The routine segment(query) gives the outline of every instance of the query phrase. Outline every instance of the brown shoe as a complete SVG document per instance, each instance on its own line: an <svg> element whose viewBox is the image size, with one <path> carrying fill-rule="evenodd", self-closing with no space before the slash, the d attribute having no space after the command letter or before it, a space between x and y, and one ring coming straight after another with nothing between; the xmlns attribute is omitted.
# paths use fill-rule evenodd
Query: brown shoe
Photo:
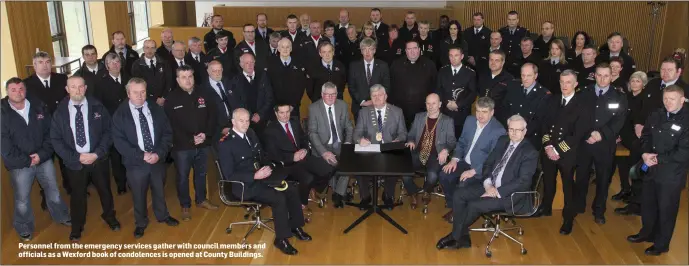
<svg viewBox="0 0 689 266"><path fill-rule="evenodd" d="M422 201L424 205L428 205L431 201L431 197L430 193L426 192L424 192L422 197Z"/></svg>
<svg viewBox="0 0 689 266"><path fill-rule="evenodd" d="M182 208L182 213L181 218L183 221L187 221L191 220L191 216L190 209L188 208Z"/></svg>
<svg viewBox="0 0 689 266"><path fill-rule="evenodd" d="M218 206L211 203L211 202L207 200L201 203L202 204L197 204L197 207L204 208L210 210L217 210L218 208Z"/></svg>
<svg viewBox="0 0 689 266"><path fill-rule="evenodd" d="M452 223L453 221L453 211L450 211L444 215L443 216L442 218L449 223Z"/></svg>
<svg viewBox="0 0 689 266"><path fill-rule="evenodd" d="M414 210L416 209L418 205L417 196L419 194L413 194L409 196L410 200L410 206L412 210Z"/></svg>

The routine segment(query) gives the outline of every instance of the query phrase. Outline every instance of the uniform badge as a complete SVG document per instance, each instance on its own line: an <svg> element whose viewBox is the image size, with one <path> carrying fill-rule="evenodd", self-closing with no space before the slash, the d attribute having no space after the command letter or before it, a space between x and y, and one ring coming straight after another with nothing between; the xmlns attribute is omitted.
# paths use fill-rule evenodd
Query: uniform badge
<svg viewBox="0 0 689 266"><path fill-rule="evenodd" d="M401 54L401 48L398 48L396 54L399 55Z"/></svg>
<svg viewBox="0 0 689 266"><path fill-rule="evenodd" d="M201 97L199 97L198 100L198 104L199 104L198 108L201 108L206 107L205 104L205 99Z"/></svg>
<svg viewBox="0 0 689 266"><path fill-rule="evenodd" d="M94 112L94 119L100 119L101 118L101 114L97 112Z"/></svg>
<svg viewBox="0 0 689 266"><path fill-rule="evenodd" d="M382 134L381 132L377 132L376 135L376 141L381 142L382 140Z"/></svg>
<svg viewBox="0 0 689 266"><path fill-rule="evenodd" d="M183 105L181 105L173 107L173 110L179 109L183 107Z"/></svg>
<svg viewBox="0 0 689 266"><path fill-rule="evenodd" d="M608 108L611 109L617 109L619 107L619 103L610 103L609 105L608 103Z"/></svg>
<svg viewBox="0 0 689 266"><path fill-rule="evenodd" d="M481 39L485 40L485 35L483 35L482 34Z"/></svg>
<svg viewBox="0 0 689 266"><path fill-rule="evenodd" d="M297 67L293 65L292 68L294 70L298 70L298 68ZM302 71L303 71L303 70L302 69Z"/></svg>
<svg viewBox="0 0 689 266"><path fill-rule="evenodd" d="M671 127L672 130L678 131L682 128L681 127L675 124L674 123Z"/></svg>
<svg viewBox="0 0 689 266"><path fill-rule="evenodd" d="M335 67L335 71L339 71L339 68L337 67Z"/></svg>
<svg viewBox="0 0 689 266"><path fill-rule="evenodd" d="M428 45L428 47L427 51L432 52L433 52L433 46L432 45Z"/></svg>
<svg viewBox="0 0 689 266"><path fill-rule="evenodd" d="M37 119L40 120L44 119L44 115L42 113L38 113L37 115Z"/></svg>
<svg viewBox="0 0 689 266"><path fill-rule="evenodd" d="M159 70L160 73L164 73L162 72L164 71L162 67L160 67Z"/></svg>

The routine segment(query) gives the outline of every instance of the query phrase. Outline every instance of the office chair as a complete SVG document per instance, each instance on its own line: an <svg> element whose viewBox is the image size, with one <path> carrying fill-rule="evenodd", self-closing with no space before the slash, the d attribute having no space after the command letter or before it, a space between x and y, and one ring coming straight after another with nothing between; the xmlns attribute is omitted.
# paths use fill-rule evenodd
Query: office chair
<svg viewBox="0 0 689 266"><path fill-rule="evenodd" d="M532 184L531 191L522 191L515 192L510 195L511 205L512 206L511 210L503 211L498 211L487 213L492 219L489 227L484 223L483 228L473 228L469 231L476 232L492 232L492 236L487 245L485 251L485 255L489 258L492 256L491 245L493 241L501 235L504 236L520 245L522 256L528 253L522 242L506 233L506 231L517 230L520 236L524 234L524 230L521 226L516 224L515 218L520 217L529 217L536 213L541 203L541 197L538 191L542 179L543 171L536 172L536 182ZM515 213L515 196L525 196L524 200L530 201L530 209L525 213ZM512 227L502 227L501 222L511 222Z"/></svg>
<svg viewBox="0 0 689 266"><path fill-rule="evenodd" d="M432 192L428 193L429 194L427 200L422 199L423 204L422 211L423 215L428 213L428 206L431 200L431 196L437 196L435 197L445 198L445 195L439 182L433 186ZM400 195L397 200L397 205L403 205L403 200L404 196L409 196L404 186L404 182L400 181ZM414 178L424 178L424 185L426 181L426 171L415 171ZM413 211L417 206L410 206Z"/></svg>

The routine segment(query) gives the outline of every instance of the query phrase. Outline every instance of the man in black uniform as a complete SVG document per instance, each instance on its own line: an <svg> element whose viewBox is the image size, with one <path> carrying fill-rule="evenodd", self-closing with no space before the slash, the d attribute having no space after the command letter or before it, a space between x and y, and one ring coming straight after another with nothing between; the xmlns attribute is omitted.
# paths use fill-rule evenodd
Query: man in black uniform
<svg viewBox="0 0 689 266"><path fill-rule="evenodd" d="M376 39L379 45L386 43L389 39L389 27L387 23L382 22L382 11L378 8L372 8L370 12L370 22L374 25L374 29L376 34ZM382 51L385 49L378 49Z"/></svg>
<svg viewBox="0 0 689 266"><path fill-rule="evenodd" d="M642 227L638 234L628 236L628 241L635 243L650 242L654 244L645 250L645 254L657 256L668 251L676 222L681 198L681 192L686 184L687 166L689 162L689 111L684 103L686 100L683 89L675 85L671 85L664 89L663 96L664 107L653 112L646 121L641 140L643 153L642 158L645 165L641 167L641 171L646 172L643 181L641 212L642 218Z"/></svg>
<svg viewBox="0 0 689 266"><path fill-rule="evenodd" d="M439 46L433 36L429 35L430 29L430 25L428 21L422 21L417 24L419 32L418 36L415 38L419 44L421 51L421 55L426 57L430 59L434 62L438 62L437 53Z"/></svg>
<svg viewBox="0 0 689 266"><path fill-rule="evenodd" d="M389 90L390 103L402 109L405 119L406 128L410 128L416 113L420 112L425 110L425 96L436 91L437 79L437 69L435 63L431 60L425 57L421 57L419 45L417 41L412 40L406 43L406 57L397 59L390 68L391 86Z"/></svg>
<svg viewBox="0 0 689 266"><path fill-rule="evenodd" d="M297 250L289 243L288 238L294 236L303 241L309 241L313 238L301 229L304 225L304 219L298 191L295 186L288 186L286 190L279 191L270 186L271 181L265 181L281 178L281 176L273 176L275 170L275 175L279 174L279 169L273 169L269 166L260 166L268 161L264 156L262 146L256 133L249 128L250 120L250 112L240 107L232 113L232 123L233 127L229 134L223 137L218 147L218 156L223 179L227 180L243 182L244 186L232 186L232 193L237 197L263 203L271 207L275 226L275 236L274 245L285 254L292 255L297 254Z"/></svg>
<svg viewBox="0 0 689 266"><path fill-rule="evenodd" d="M466 28L462 37L467 41L468 45L468 49L467 53L468 57L468 61L471 65L476 66L477 61L484 51L488 51L491 46L490 39L492 30L484 26L484 17L481 12L477 12L473 14L472 19L473 27Z"/></svg>
<svg viewBox="0 0 689 266"><path fill-rule="evenodd" d="M245 24L243 27L243 34L244 40L238 43L234 50L235 62L237 69L241 68L239 65L239 57L245 53L249 53L253 54L256 61L256 69L265 70L267 63L267 59L269 55L270 51L268 44L260 41L256 41L254 25L250 24Z"/></svg>
<svg viewBox="0 0 689 266"><path fill-rule="evenodd" d="M320 91L323 85L327 82L332 82L337 86L338 92L338 99L343 99L344 88L347 78L346 66L342 63L334 58L334 46L329 42L324 42L319 45L319 50L320 60L305 63L309 64L308 70L308 74L311 78L313 82L311 88L307 88L307 94L313 103L321 98Z"/></svg>
<svg viewBox="0 0 689 266"><path fill-rule="evenodd" d="M519 115L523 117L527 123L527 133L526 138L533 144L535 149L540 151L542 147L539 143L541 143L542 134L541 129L541 122L540 116L543 116L542 109L551 95L551 92L536 81L538 76L538 68L535 63L527 62L521 68L521 82L511 82L504 99L505 111L508 117L515 115Z"/></svg>
<svg viewBox="0 0 689 266"><path fill-rule="evenodd" d="M590 117L592 116L591 111L595 105L586 101L582 95L574 92L577 85L575 72L571 70L565 70L560 75L562 97L550 97L545 106L542 127L542 139L543 151L541 159L543 175L544 191L543 201L540 208L536 214L538 216L551 216L553 199L556 191L556 179L559 171L561 177L564 197L563 224L560 230L560 234L567 235L571 233L574 220L577 214L574 203L574 175L579 144L587 138L592 126Z"/></svg>
<svg viewBox="0 0 689 266"><path fill-rule="evenodd" d="M172 47L175 42L173 36L172 30L170 28L166 28L162 30L161 35L161 44L156 50L156 55L157 55L162 58L169 62L175 61L174 60L174 56L172 52L173 47Z"/></svg>
<svg viewBox="0 0 689 266"><path fill-rule="evenodd" d="M270 81L266 73L263 69L255 70L255 61L253 55L247 53L240 56L240 65L242 69L242 74L235 76L232 80L229 90L239 95L239 101L245 109L251 112L251 126L258 134L262 134L263 129L270 116L270 111L273 104L273 90L271 86Z"/></svg>
<svg viewBox="0 0 689 266"><path fill-rule="evenodd" d="M510 11L507 16L507 26L500 28L499 31L501 34L503 39L501 45L505 50L508 58L521 55L520 43L521 39L527 36L530 36L528 29L520 26L519 21L518 12L514 11Z"/></svg>
<svg viewBox="0 0 689 266"><path fill-rule="evenodd" d="M443 66L438 72L437 85L437 89L436 93L440 96L441 106L441 112L453 118L454 122L454 130L455 136L460 136L467 116L471 114L472 106L477 94L476 73L471 68L461 63L465 56L461 47L452 47L449 51L449 57L450 65Z"/></svg>
<svg viewBox="0 0 689 266"><path fill-rule="evenodd" d="M581 53L582 60L581 64L573 64L578 67L574 69L578 72L577 79L580 86L583 87L595 84L596 80L596 61L597 51L594 45L585 46Z"/></svg>
<svg viewBox="0 0 689 266"><path fill-rule="evenodd" d="M349 13L347 9L341 9L339 12L339 23L335 25L335 38L338 44L348 39L347 36L347 31L349 27L350 23Z"/></svg>
<svg viewBox="0 0 689 266"><path fill-rule="evenodd" d="M521 70L522 66L526 63L539 64L542 60L541 55L533 50L534 44L533 40L529 37L524 37L521 41L521 56L517 56L509 58L508 65L505 67L508 72L514 76L517 77L521 75Z"/></svg>
<svg viewBox="0 0 689 266"><path fill-rule="evenodd" d="M671 85L676 85L684 89L685 95L689 95L689 86L680 78L683 71L679 62L672 57L667 57L662 61L660 71L660 79L656 79L650 80L647 86L642 92L643 104L642 102L643 109L636 118L635 116L635 131L639 135L651 113L662 107L663 99L663 89Z"/></svg>
<svg viewBox="0 0 689 266"><path fill-rule="evenodd" d="M233 54L233 49L230 48L229 40L230 36L223 31L222 31L215 35L217 44L217 47L214 48L207 52L207 55L204 62L208 63L214 60L221 62L223 69L224 77L231 78L238 73L237 67L236 67Z"/></svg>
<svg viewBox="0 0 689 266"><path fill-rule="evenodd" d="M594 115L589 118L592 126L587 132L580 144L577 156L575 209L579 213L584 213L586 208L586 197L588 192L591 164L594 163L596 178L596 194L592 207L594 221L599 224L606 224L605 213L609 186L613 171L612 167L616 149L616 140L625 121L628 103L623 88L617 88L611 85L611 69L607 63L601 63L596 68L596 83L583 88L579 94L585 102L595 103Z"/></svg>
<svg viewBox="0 0 689 266"><path fill-rule="evenodd" d="M360 41L357 35L357 31L354 25L350 25L346 32L346 38L338 40L335 51L336 53L336 58L346 66L349 66L353 62L360 59L362 55L360 49Z"/></svg>
<svg viewBox="0 0 689 266"><path fill-rule="evenodd" d="M307 36L302 32L298 28L299 20L295 14L291 14L287 16L286 23L287 29L281 32L282 37L289 38L293 45L292 53L295 57L300 56L300 52L301 54L304 41L307 40Z"/></svg>
<svg viewBox="0 0 689 266"><path fill-rule="evenodd" d="M97 50L94 45L86 44L82 49L82 57L84 58L84 62L80 68L73 74L76 76L81 76L85 80L87 88L86 95L91 96L93 95L96 84L102 75L103 76L107 72L104 63L98 60L98 55Z"/></svg>
<svg viewBox="0 0 689 266"><path fill-rule="evenodd" d="M368 38L364 38L360 44L360 49L363 59L352 62L349 66L348 77L348 87L352 100L351 110L355 117L358 117L358 113L361 108L373 105L370 96L370 89L372 85L379 84L386 88L390 88L390 73L387 63L379 59L374 59L377 45L375 40Z"/></svg>
<svg viewBox="0 0 689 266"><path fill-rule="evenodd" d="M620 78L623 78L623 80L628 80L632 73L636 72L636 65L635 60L627 53L630 51L623 51L623 37L619 32L614 32L607 36L607 44L610 51L601 51L599 55L596 58L596 63L606 62L609 63L610 58L616 56L622 58L624 63L622 71L620 74Z"/></svg>
<svg viewBox="0 0 689 266"><path fill-rule="evenodd" d="M259 13L256 17L257 21L255 32L256 40L260 41L264 41L268 45L270 40L270 35L275 31L271 28L267 27L267 14L263 13Z"/></svg>
<svg viewBox="0 0 689 266"><path fill-rule="evenodd" d="M205 79L206 75L206 70L207 66L203 61L207 55L202 51L202 44L200 39L196 37L191 37L188 41L188 51L184 57L184 63L191 66L194 70L194 76L196 85L201 85Z"/></svg>
<svg viewBox="0 0 689 266"><path fill-rule="evenodd" d="M125 34L121 31L117 31L112 34L112 45L109 51L103 54L102 61L104 61L108 53L114 53L119 55L121 64L122 71L129 76L131 76L131 70L135 60L139 59L139 55L130 45L126 44Z"/></svg>
<svg viewBox="0 0 689 266"><path fill-rule="evenodd" d="M506 71L503 68L505 61L505 53L499 50L490 52L489 57L489 66L490 72L479 73L478 78L478 93L479 97L490 97L495 103L495 116L497 120L501 122L504 127L508 117L506 113L508 108L505 105L504 99L507 92L507 89L510 83L514 82L514 77Z"/></svg>
<svg viewBox="0 0 689 266"><path fill-rule="evenodd" d="M313 21L310 23L309 34L303 41L301 48L302 52L299 57L303 57L306 63L318 62L320 58L319 53L319 48L323 43L328 42L332 44L334 53L335 43L330 42L328 38L321 35L322 26L319 21Z"/></svg>
<svg viewBox="0 0 689 266"><path fill-rule="evenodd" d="M148 40L144 42L144 55L133 64L132 71L132 77L138 77L144 79L147 83L148 98L154 100L158 105L163 106L167 94L176 86L172 84L172 71L170 67L170 62L155 54L156 44L154 40Z"/></svg>
<svg viewBox="0 0 689 266"><path fill-rule="evenodd" d="M113 53L105 57L105 64L108 72L99 77L98 83L94 89L93 96L103 104L112 118L117 109L122 103L127 101L127 95L125 86L128 82L130 78L125 72L121 71L121 61L120 57ZM127 192L127 186L126 171L123 164L121 155L114 146L111 146L109 156L113 176L117 186L117 192L119 196ZM106 176L110 176L109 170Z"/></svg>
<svg viewBox="0 0 689 266"><path fill-rule="evenodd" d="M487 49L476 52L475 54L478 58L475 58L475 69L478 74L490 73L489 62L489 54L494 51L502 51L506 56L507 51L503 45L501 45L502 41L502 34L496 31L491 33L490 34L489 46Z"/></svg>
<svg viewBox="0 0 689 266"><path fill-rule="evenodd" d="M217 35L222 32L224 36L228 37L226 47L230 47L232 48L236 46L236 41L233 36L233 33L224 29L223 30L224 20L221 15L214 15L212 18L212 30L205 34L204 39L204 47L206 52L208 53L213 49L218 47L218 42L217 44L218 39Z"/></svg>
<svg viewBox="0 0 689 266"><path fill-rule="evenodd" d="M191 201L189 193L189 173L192 167L195 171L193 176L195 195L195 202L197 207L215 211L219 207L211 203L206 196L206 186L207 160L209 149L217 123L215 102L207 97L203 91L194 87L193 70L189 65L183 65L176 70L177 82L180 89L170 92L169 96L164 108L173 132L172 153L177 172L177 194L182 210L182 221L189 221L191 217Z"/></svg>
<svg viewBox="0 0 689 266"><path fill-rule="evenodd" d="M438 42L440 42L444 40L450 36L449 28L450 20L448 16L446 15L442 15L439 17L439 21L438 28L431 33L431 37ZM461 33L461 27L457 29L459 30L457 31Z"/></svg>
<svg viewBox="0 0 689 266"><path fill-rule="evenodd" d="M281 32L274 32L270 34L269 46L270 50L270 57L278 57L279 55L278 46L278 42L283 38L280 33Z"/></svg>
<svg viewBox="0 0 689 266"><path fill-rule="evenodd" d="M419 30L418 25L416 21L416 17L414 12L412 11L408 11L405 16L405 21L404 25L401 26L399 30L399 37L402 41L406 42L415 39L419 34Z"/></svg>
<svg viewBox="0 0 689 266"><path fill-rule="evenodd" d="M533 46L533 50L544 58L549 57L549 53L552 42L555 39L554 35L554 31L555 25L550 21L546 21L542 23L541 31L541 35L534 41ZM528 34L524 36L528 36Z"/></svg>
<svg viewBox="0 0 689 266"><path fill-rule="evenodd" d="M298 119L300 118L300 107L302 98L307 88L311 88L311 78L307 73L306 64L302 63L298 58L291 56L292 44L287 38L283 38L278 42L279 57L270 57L268 60L267 74L273 90L273 94L275 98L275 102L289 105L293 107L291 114Z"/></svg>

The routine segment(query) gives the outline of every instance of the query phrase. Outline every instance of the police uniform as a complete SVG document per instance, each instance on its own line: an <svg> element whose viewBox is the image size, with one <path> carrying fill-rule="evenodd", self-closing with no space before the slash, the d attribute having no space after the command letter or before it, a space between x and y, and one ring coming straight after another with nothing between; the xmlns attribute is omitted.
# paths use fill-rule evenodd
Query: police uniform
<svg viewBox="0 0 689 266"><path fill-rule="evenodd" d="M635 118L635 124L644 125L646 120L650 115L653 112L663 107L663 89L669 85L676 85L684 88L685 95L689 96L689 85L679 78L672 84L667 84L659 78L650 80L645 88L641 93L643 99L642 110Z"/></svg>
<svg viewBox="0 0 689 266"><path fill-rule="evenodd" d="M438 67L442 67L450 64L449 55L449 51L451 48L458 47L462 48L464 57L461 64L468 64L468 58L467 54L469 53L468 43L463 39L459 37L453 41L450 37L439 41L439 45L437 53L437 61Z"/></svg>
<svg viewBox="0 0 689 266"><path fill-rule="evenodd" d="M687 166L689 162L689 110L686 105L675 114L669 114L665 108L658 109L650 115L645 125L642 135L642 152L658 154L657 158L658 164L650 167L647 174L643 179L643 191L641 208L642 226L638 236L643 240L653 242L656 251L663 252L667 251L673 234L681 198L681 192L686 184Z"/></svg>
<svg viewBox="0 0 689 266"><path fill-rule="evenodd" d="M497 120L500 121L503 126L506 126L506 121L507 119L506 114L507 108L504 101L505 96L510 83L514 82L514 77L509 73L503 69L499 74L494 77L491 72L478 73L478 97L489 97L494 101L495 105L494 109L495 113L494 114Z"/></svg>
<svg viewBox="0 0 689 266"><path fill-rule="evenodd" d="M462 38L465 39L468 45L468 51L465 51L466 57L473 56L476 62L481 52L490 49L490 35L492 31L489 27L483 26L477 33L475 27L470 27L465 29L462 35Z"/></svg>
<svg viewBox="0 0 689 266"><path fill-rule="evenodd" d="M291 116L300 117L300 106L302 98L307 88L311 88L313 82L307 72L306 65L298 61L296 57L292 57L287 65L285 65L280 57L272 57L268 59L268 66L265 71L269 79L272 86L274 98L276 103L281 103L288 104L294 108L292 111ZM274 117L273 113L270 117Z"/></svg>
<svg viewBox="0 0 689 266"><path fill-rule="evenodd" d="M590 118L592 126L586 133L580 144L577 156L576 183L576 209L580 214L586 211L586 197L588 192L591 163L595 165L596 181L596 194L592 207L593 214L597 222L605 222L604 216L607 201L613 162L617 145L616 140L626 119L628 105L626 96L622 89L609 85L606 91L596 85L591 85L586 87L579 93L584 101L595 104L594 115ZM593 131L599 132L602 140L593 144L585 142Z"/></svg>
<svg viewBox="0 0 689 266"><path fill-rule="evenodd" d="M526 136L533 145L536 150L539 150L543 147L537 143L541 143L542 134L539 116L543 115L541 110L551 95L549 90L535 81L532 87L527 94L523 85L519 80L516 80L511 82L504 100L504 105L506 108L506 117L508 118L514 115L519 115L523 117L527 123L527 128Z"/></svg>
<svg viewBox="0 0 689 266"><path fill-rule="evenodd" d="M525 37L530 35L528 29L517 25L513 33L510 32L510 28L506 26L499 29L502 37L501 47L504 47L508 58L521 55L521 39Z"/></svg>
<svg viewBox="0 0 689 266"><path fill-rule="evenodd" d="M489 65L489 60L490 52L497 50L499 50L507 54L507 50L502 46L495 48L488 47L483 50L476 53L475 62L476 63L475 68L476 71L479 75L491 72ZM513 60L506 56L504 66L507 66L507 62L511 62L509 61Z"/></svg>
<svg viewBox="0 0 689 266"><path fill-rule="evenodd" d="M437 93L440 97L441 105L441 112L453 118L454 122L455 136L460 136L462 131L465 120L471 114L472 106L477 94L476 73L472 69L465 65L461 65L457 73L453 73L453 69L451 65L447 65L438 70L437 87ZM447 107L448 101L455 101L458 107L458 111L450 111Z"/></svg>
<svg viewBox="0 0 689 266"><path fill-rule="evenodd" d="M563 62L561 61L553 65L550 59L545 59L540 61L539 68L538 82L547 88L555 95L561 95L560 82L560 76L563 71L571 68L567 62ZM578 86L581 88L581 85Z"/></svg>
<svg viewBox="0 0 689 266"><path fill-rule="evenodd" d="M138 77L144 79L147 84L147 90L148 98L155 100L159 98L165 98L170 91L174 88L176 88L176 82L173 81L177 74L173 74L169 62L155 54L155 67L148 64L148 59L144 56L135 61L132 68L132 77Z"/></svg>

